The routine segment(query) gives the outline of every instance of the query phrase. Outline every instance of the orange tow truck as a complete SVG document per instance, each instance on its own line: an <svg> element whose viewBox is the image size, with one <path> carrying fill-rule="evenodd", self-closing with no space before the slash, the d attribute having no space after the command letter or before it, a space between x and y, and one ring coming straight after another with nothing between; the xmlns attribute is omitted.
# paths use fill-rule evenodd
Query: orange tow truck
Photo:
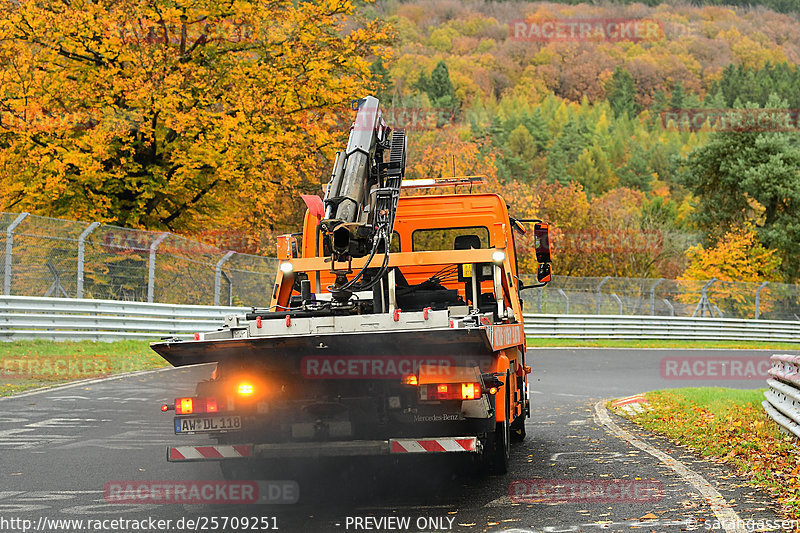
<svg viewBox="0 0 800 533"><path fill-rule="evenodd" d="M531 369L526 360L520 289L525 288L518 278L514 232L525 233L525 222L533 223L539 287L551 278L548 225L538 220L513 220L502 198L495 194L400 195L401 188L469 184L476 178L452 178L441 181L404 180L406 143L405 133L385 126L376 98L359 99L347 149L338 154L325 197L304 197L308 206L301 234L285 235L277 240L280 264L267 306L227 317L219 330L197 334L194 340L167 339L151 347L174 366L216 362L211 379L198 383L195 395L161 407L165 412L174 411L175 435L210 434L217 443L211 446L169 446L168 461L221 461L223 473L230 474L253 458L316 458L320 457L437 454L470 454L491 473L507 472L511 439L525 437L525 420L530 414L527 379Z"/></svg>

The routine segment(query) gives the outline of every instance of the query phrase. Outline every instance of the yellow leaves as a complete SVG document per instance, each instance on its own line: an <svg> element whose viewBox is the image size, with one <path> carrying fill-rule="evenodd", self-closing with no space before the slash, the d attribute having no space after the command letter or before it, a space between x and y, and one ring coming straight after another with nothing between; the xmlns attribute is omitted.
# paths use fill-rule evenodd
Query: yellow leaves
<svg viewBox="0 0 800 533"><path fill-rule="evenodd" d="M780 264L780 258L776 256L775 251L766 249L759 241L756 233L753 227L748 225L742 228L736 228L725 234L715 246L706 249L701 245L691 247L685 252L690 264L680 279L695 280L705 280L715 277L724 281L756 282L763 281L776 281L780 279L778 268Z"/></svg>
<svg viewBox="0 0 800 533"><path fill-rule="evenodd" d="M389 32L380 22L359 23L347 20L353 9L352 2L335 0L298 3L287 0L236 1L226 6L207 0L189 4L152 0L123 0L109 9L101 6L24 1L10 6L0 15L0 64L14 66L2 71L8 112L21 118L6 133L7 143L0 148L0 203L31 211L50 210L55 197L70 189L54 214L74 218L99 218L127 225L188 230L211 223L234 229L248 225L262 228L291 223L301 207L294 204L294 194L317 188L334 148L345 142L347 127L330 127L341 106L368 91L369 73L367 55L382 55Z"/></svg>

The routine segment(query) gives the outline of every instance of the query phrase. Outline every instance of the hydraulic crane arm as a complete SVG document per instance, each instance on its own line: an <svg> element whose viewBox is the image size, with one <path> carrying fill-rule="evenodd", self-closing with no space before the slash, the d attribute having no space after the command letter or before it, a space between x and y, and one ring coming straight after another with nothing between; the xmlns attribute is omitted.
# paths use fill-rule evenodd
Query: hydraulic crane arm
<svg viewBox="0 0 800 533"><path fill-rule="evenodd" d="M385 125L377 98L367 97L356 102L357 116L352 126L346 151L337 153L333 171L324 200L325 218L320 222L326 249L334 261L349 261L353 258L375 255L383 242L384 252L388 253L400 189L405 169L406 147L405 131L393 130Z"/></svg>

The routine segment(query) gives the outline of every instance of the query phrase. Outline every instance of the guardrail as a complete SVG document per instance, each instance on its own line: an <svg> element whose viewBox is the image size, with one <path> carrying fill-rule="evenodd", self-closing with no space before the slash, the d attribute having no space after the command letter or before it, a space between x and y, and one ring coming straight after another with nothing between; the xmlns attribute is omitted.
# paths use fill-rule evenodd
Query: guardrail
<svg viewBox="0 0 800 533"><path fill-rule="evenodd" d="M768 373L773 377L767 380L769 388L764 394L767 399L761 403L766 412L780 427L783 431L800 438L800 356L783 354L776 354L771 357L772 366Z"/></svg>
<svg viewBox="0 0 800 533"><path fill-rule="evenodd" d="M793 342L800 343L800 322L710 318L597 315L553 315L525 314L525 332L528 337L537 338L606 339L665 339L688 340L743 340Z"/></svg>
<svg viewBox="0 0 800 533"><path fill-rule="evenodd" d="M0 296L0 340L10 341L23 339L84 340L110 341L128 339L156 340L163 336L172 335L189 339L195 332L217 329L227 314L245 312L250 308L219 306L183 305L105 300L9 296Z"/></svg>
<svg viewBox="0 0 800 533"><path fill-rule="evenodd" d="M104 300L13 296L0 296L0 340L34 339L81 340L157 339L166 335L191 336L194 332L215 330L227 314L247 312L248 307L184 305ZM553 315L525 314L525 331L528 337L538 338L609 339L759 340L800 343L800 322L703 318L600 315Z"/></svg>

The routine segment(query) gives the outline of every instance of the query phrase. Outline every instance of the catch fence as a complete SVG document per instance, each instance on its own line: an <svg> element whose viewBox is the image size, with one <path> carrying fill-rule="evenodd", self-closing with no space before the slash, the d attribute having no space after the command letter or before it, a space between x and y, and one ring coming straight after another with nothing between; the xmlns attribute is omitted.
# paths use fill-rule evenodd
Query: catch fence
<svg viewBox="0 0 800 533"><path fill-rule="evenodd" d="M230 251L168 232L144 231L91 222L81 222L17 213L0 213L0 273L4 295L97 299L197 305L264 306L275 278L277 258ZM575 277L557 275L547 287L523 290L524 312L554 315L631 315L800 321L800 286L780 283L744 283L715 280L699 281L639 278ZM533 276L521 276L525 284L534 284Z"/></svg>
<svg viewBox="0 0 800 533"><path fill-rule="evenodd" d="M3 254L0 269L4 295L37 296L209 305L262 305L274 280L277 259L242 253L224 251L205 243L168 232L145 231L91 222L72 221L26 214L0 213L0 248Z"/></svg>

